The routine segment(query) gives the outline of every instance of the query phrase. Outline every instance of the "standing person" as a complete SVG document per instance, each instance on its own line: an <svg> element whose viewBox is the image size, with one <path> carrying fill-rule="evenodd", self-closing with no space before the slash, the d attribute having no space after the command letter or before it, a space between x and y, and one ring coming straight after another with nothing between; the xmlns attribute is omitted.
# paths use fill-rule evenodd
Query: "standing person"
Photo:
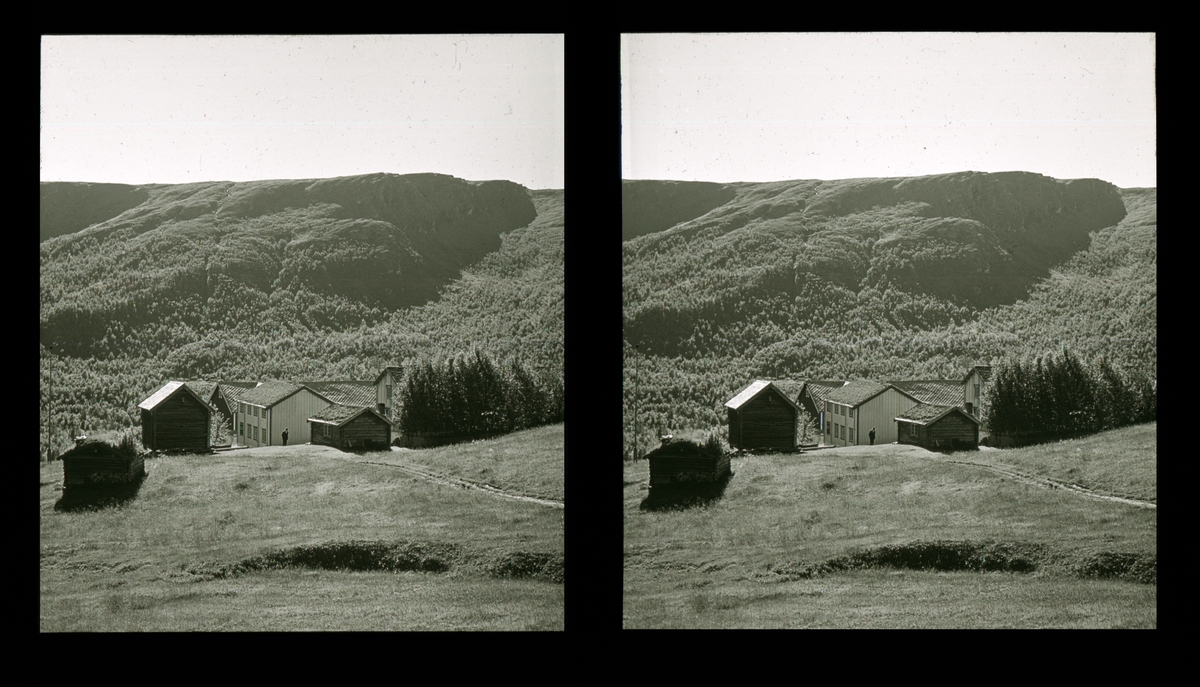
<svg viewBox="0 0 1200 687"><path fill-rule="evenodd" d="M284 428L286 429L282 432L282 443L285 447L287 445L288 437L288 428Z"/></svg>
<svg viewBox="0 0 1200 687"><path fill-rule="evenodd" d="M873 426L869 433L870 446L871 444L872 446L874 441L876 432ZM286 430L285 432L284 440L286 445Z"/></svg>

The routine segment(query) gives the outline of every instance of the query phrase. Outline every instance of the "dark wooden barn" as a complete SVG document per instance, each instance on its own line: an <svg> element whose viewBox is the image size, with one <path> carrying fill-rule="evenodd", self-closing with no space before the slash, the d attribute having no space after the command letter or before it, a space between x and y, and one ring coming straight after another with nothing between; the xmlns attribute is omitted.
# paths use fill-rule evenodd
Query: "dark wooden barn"
<svg viewBox="0 0 1200 687"><path fill-rule="evenodd" d="M211 452L210 434L213 414L217 411L183 382L172 381L166 384L138 405L141 411L143 445L148 449L162 451Z"/></svg>
<svg viewBox="0 0 1200 687"><path fill-rule="evenodd" d="M686 440L677 440L668 442L646 455L650 469L650 486L678 485L711 482L718 481L730 473L730 461L729 456L709 451L693 442Z"/></svg>
<svg viewBox="0 0 1200 687"><path fill-rule="evenodd" d="M391 439L391 423L384 417L372 408L341 405L334 404L308 418L311 430L311 443L315 445L327 445L343 450L384 450L389 447Z"/></svg>
<svg viewBox="0 0 1200 687"><path fill-rule="evenodd" d="M791 451L797 449L797 420L801 409L796 403L770 381L758 380L743 389L725 404L729 427L729 444L736 449Z"/></svg>
<svg viewBox="0 0 1200 687"><path fill-rule="evenodd" d="M83 487L130 483L138 481L145 473L143 457L132 452L127 454L104 442L98 441L90 441L75 447L61 456L64 473L64 489L69 491Z"/></svg>
<svg viewBox="0 0 1200 687"><path fill-rule="evenodd" d="M923 404L918 404L896 417L898 443L916 445L929 449L942 451L978 449L980 422L960 407Z"/></svg>

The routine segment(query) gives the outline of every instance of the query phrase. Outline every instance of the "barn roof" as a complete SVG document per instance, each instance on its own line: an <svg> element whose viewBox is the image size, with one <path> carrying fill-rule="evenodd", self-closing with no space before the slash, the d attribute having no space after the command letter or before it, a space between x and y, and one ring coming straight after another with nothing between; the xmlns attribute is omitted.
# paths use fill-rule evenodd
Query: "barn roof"
<svg viewBox="0 0 1200 687"><path fill-rule="evenodd" d="M136 455L130 455L125 453L119 449L106 442L97 440L91 440L72 448L59 456L59 459L70 458L103 457L108 457L112 456L119 457L125 460L132 460L136 458Z"/></svg>
<svg viewBox="0 0 1200 687"><path fill-rule="evenodd" d="M920 398L915 398L912 394L889 383L869 380L856 380L830 392L826 396L826 400L836 403L847 405L851 407L856 407L883 393L890 388L920 403Z"/></svg>
<svg viewBox="0 0 1200 687"><path fill-rule="evenodd" d="M217 387L217 382L203 381L188 381L183 383L201 398L210 402Z"/></svg>
<svg viewBox="0 0 1200 687"><path fill-rule="evenodd" d="M362 414L367 413L374 415L384 422L390 424L388 420L369 407L334 404L322 410L307 419L311 422L315 422L337 426L342 426Z"/></svg>
<svg viewBox="0 0 1200 687"><path fill-rule="evenodd" d="M229 382L223 381L218 383L218 388L221 394L228 400L237 402L241 400L243 395L249 390L255 388L258 382L236 381Z"/></svg>
<svg viewBox="0 0 1200 687"><path fill-rule="evenodd" d="M169 381L140 403L139 402L138 407L145 410L152 410L164 401L177 393L181 389L186 393L194 397L203 405L211 410L215 410L207 400L199 395L190 387L185 382Z"/></svg>
<svg viewBox="0 0 1200 687"><path fill-rule="evenodd" d="M897 380L888 382L900 390L906 392L923 403L944 406L954 406L963 404L963 383L950 380Z"/></svg>
<svg viewBox="0 0 1200 687"><path fill-rule="evenodd" d="M322 381L302 382L302 384L317 393L324 396L337 404L360 407L369 406L374 406L376 402L376 392L374 383L367 381L348 381Z"/></svg>
<svg viewBox="0 0 1200 687"><path fill-rule="evenodd" d="M278 381L262 382L257 387L245 391L238 400L242 402L268 408L305 389L327 401L334 402L322 394L314 391L301 384Z"/></svg>
<svg viewBox="0 0 1200 687"><path fill-rule="evenodd" d="M799 412L800 408L796 403L789 395L779 388L775 386L773 382L766 380L756 380L741 390L731 399L725 403L725 407L733 409L737 409L769 388L780 394L780 395Z"/></svg>
<svg viewBox="0 0 1200 687"><path fill-rule="evenodd" d="M931 424L953 412L957 412L979 425L980 421L964 411L959 406L952 406L928 404L923 403L914 406L895 418L899 422L908 422L923 425Z"/></svg>

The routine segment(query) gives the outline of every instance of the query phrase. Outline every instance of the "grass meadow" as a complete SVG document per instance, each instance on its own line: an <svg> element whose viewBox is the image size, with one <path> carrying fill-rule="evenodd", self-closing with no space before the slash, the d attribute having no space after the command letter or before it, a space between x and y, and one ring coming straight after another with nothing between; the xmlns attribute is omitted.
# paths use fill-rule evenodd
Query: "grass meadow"
<svg viewBox="0 0 1200 687"><path fill-rule="evenodd" d="M886 445L734 458L732 477L718 497L688 507L663 507L648 498L647 462L625 463L624 627L1154 627L1156 623L1156 584L1133 580L1136 569L1156 580L1156 511L1022 483L977 467L948 463L947 457L910 446ZM1105 450L1092 453L1096 462L1124 463L1128 451L1137 457L1124 493L1154 493L1154 433L1142 427L1107 433ZM1058 446L1021 448L1011 464L1055 472ZM976 561L992 556L991 571L977 572L929 562L955 559L945 549L974 551ZM949 457L1008 464L1009 451L983 451ZM1113 471L1098 464L1088 469L1100 475Z"/></svg>
<svg viewBox="0 0 1200 687"><path fill-rule="evenodd" d="M561 630L563 626L563 510L429 482L386 466L365 464L332 448L301 445L247 449L207 456L166 456L147 460L148 476L132 500L96 510L63 508L61 462L41 468L41 630ZM346 558L309 556L325 563L277 568L244 565L286 552L352 552L371 548L354 542L383 543L400 548L417 564L406 569L372 571ZM557 440L558 462L543 460L530 469L562 471L562 425L556 433L545 429L503 437L502 441L528 442L530 453L545 456ZM514 567L511 562L537 559L557 566L558 580ZM465 467L470 459L455 457Z"/></svg>

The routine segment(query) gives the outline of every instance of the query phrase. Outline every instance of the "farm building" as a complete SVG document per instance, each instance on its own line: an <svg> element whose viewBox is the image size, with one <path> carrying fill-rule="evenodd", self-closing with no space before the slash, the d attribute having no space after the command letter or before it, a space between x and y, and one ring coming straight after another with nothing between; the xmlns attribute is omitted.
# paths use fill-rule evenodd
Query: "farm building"
<svg viewBox="0 0 1200 687"><path fill-rule="evenodd" d="M90 441L76 447L59 456L63 463L64 477L64 490L69 491L73 488L136 482L145 474L143 457L135 453L127 454L104 442Z"/></svg>
<svg viewBox="0 0 1200 687"><path fill-rule="evenodd" d="M227 382L216 382L216 388L210 403L219 411L221 419L229 423L233 428L234 416L237 405L237 400L242 393L257 386L257 382L249 381L235 381Z"/></svg>
<svg viewBox="0 0 1200 687"><path fill-rule="evenodd" d="M391 423L374 409L363 406L358 407L336 404L324 409L308 419L310 424L311 442L315 445L327 445L343 450L378 449L388 449L391 441Z"/></svg>
<svg viewBox="0 0 1200 687"><path fill-rule="evenodd" d="M899 443L916 445L933 450L950 450L973 449L978 447L980 422L958 406L920 404L914 406L895 418Z"/></svg>
<svg viewBox="0 0 1200 687"><path fill-rule="evenodd" d="M396 406L398 402L400 393L399 387L403 382L403 369L398 366L388 366L383 369L374 382L376 396L374 407L385 417L394 423L397 419Z"/></svg>
<svg viewBox="0 0 1200 687"><path fill-rule="evenodd" d="M834 446L865 445L870 443L869 432L874 428L875 432L874 445L897 442L895 418L922 401L892 384L866 380L852 381L828 393L825 399L826 414L827 418L823 435L825 444Z"/></svg>
<svg viewBox="0 0 1200 687"><path fill-rule="evenodd" d="M183 382L172 381L167 383L138 405L141 410L142 436L143 445L148 449L160 451L184 451L207 452L211 450L210 435L215 408Z"/></svg>
<svg viewBox="0 0 1200 687"><path fill-rule="evenodd" d="M971 414L978 419L981 415L981 405L983 401L983 393L991 374L991 366L983 365L975 365L961 381L963 397L960 403Z"/></svg>
<svg viewBox="0 0 1200 687"><path fill-rule="evenodd" d="M237 444L251 447L283 445L282 433L287 430L289 434L287 444L305 444L311 441L309 418L333 404L332 400L303 385L278 381L262 382L257 386L241 393L237 406L234 431Z"/></svg>
<svg viewBox="0 0 1200 687"><path fill-rule="evenodd" d="M730 474L730 457L719 452L713 452L691 441L685 440L666 441L658 448L646 455L650 469L650 487L715 482Z"/></svg>
<svg viewBox="0 0 1200 687"><path fill-rule="evenodd" d="M769 381L757 380L741 390L725 404L729 426L729 444L737 449L766 449L784 451L794 451L798 445L797 424L800 408L789 396Z"/></svg>

